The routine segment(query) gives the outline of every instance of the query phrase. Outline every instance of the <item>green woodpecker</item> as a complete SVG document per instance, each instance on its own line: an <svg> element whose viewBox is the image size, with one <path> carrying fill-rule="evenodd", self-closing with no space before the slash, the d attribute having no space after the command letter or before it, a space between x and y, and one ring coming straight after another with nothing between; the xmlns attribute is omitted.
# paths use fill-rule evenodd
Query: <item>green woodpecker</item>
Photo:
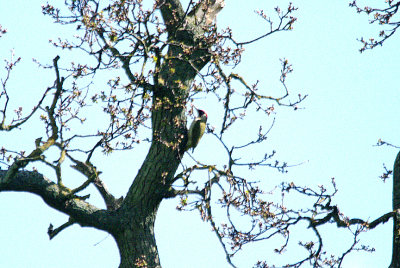
<svg viewBox="0 0 400 268"><path fill-rule="evenodd" d="M200 110L196 108L198 115L192 122L188 132L188 139L186 147L186 151L187 150L191 148L193 153L194 149L198 144L205 131L207 119L207 115L205 111L201 110Z"/></svg>

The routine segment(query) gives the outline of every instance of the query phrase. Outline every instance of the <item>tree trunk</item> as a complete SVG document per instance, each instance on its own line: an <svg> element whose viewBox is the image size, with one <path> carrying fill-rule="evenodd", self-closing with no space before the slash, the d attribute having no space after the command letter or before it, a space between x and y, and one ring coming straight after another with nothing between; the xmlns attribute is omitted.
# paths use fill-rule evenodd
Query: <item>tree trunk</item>
<svg viewBox="0 0 400 268"><path fill-rule="evenodd" d="M393 236L392 257L392 261L389 267L392 268L400 268L400 151L397 156L394 164L393 173L393 195L392 199L393 205L393 211L396 213L394 219Z"/></svg>
<svg viewBox="0 0 400 268"><path fill-rule="evenodd" d="M155 214L144 218L136 216L130 221L119 228L117 232L113 234L119 249L121 261L119 268L130 268L134 267L149 268L161 268L154 233L154 228Z"/></svg>

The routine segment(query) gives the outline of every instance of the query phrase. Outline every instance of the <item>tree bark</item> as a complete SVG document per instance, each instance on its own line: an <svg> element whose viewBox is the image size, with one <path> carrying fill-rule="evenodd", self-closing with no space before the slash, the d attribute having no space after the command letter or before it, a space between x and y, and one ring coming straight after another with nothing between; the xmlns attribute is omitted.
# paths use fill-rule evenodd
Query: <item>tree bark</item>
<svg viewBox="0 0 400 268"><path fill-rule="evenodd" d="M393 228L393 234L392 257L392 261L389 267L392 268L400 268L400 151L397 155L394 165L393 172L393 196L392 194L393 211L395 212L395 216L393 220L394 223Z"/></svg>
<svg viewBox="0 0 400 268"><path fill-rule="evenodd" d="M129 214L124 215L131 219L119 227L117 232L113 233L115 239L119 249L121 260L119 268L143 267L152 268L161 268L155 239L154 230L155 212L150 215L143 215L137 214L132 217L129 217Z"/></svg>

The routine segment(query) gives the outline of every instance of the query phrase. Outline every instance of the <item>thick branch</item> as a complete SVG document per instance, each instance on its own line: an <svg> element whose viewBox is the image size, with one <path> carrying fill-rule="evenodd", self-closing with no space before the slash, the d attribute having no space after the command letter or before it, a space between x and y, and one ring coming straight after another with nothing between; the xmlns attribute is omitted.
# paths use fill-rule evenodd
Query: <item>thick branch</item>
<svg viewBox="0 0 400 268"><path fill-rule="evenodd" d="M393 210L395 210L400 209L400 152L399 152L396 158L394 163L393 174L393 201L392 199L393 205Z"/></svg>
<svg viewBox="0 0 400 268"><path fill-rule="evenodd" d="M392 261L390 267L395 268L400 267L400 233L399 235L400 227L400 151L396 158L394 163L393 174L393 201L392 199L393 205L393 210L395 214L393 224L393 236L392 257Z"/></svg>
<svg viewBox="0 0 400 268"><path fill-rule="evenodd" d="M160 7L161 13L168 31L170 33L174 32L176 29L180 24L183 18L185 13L181 4L180 0L166 0L162 1L159 2L161 2Z"/></svg>
<svg viewBox="0 0 400 268"><path fill-rule="evenodd" d="M189 14L189 16L193 16L197 25L201 24L210 25L215 20L217 15L222 9L225 5L224 0L205 0L201 2L196 6L194 8Z"/></svg>
<svg viewBox="0 0 400 268"><path fill-rule="evenodd" d="M1 182L0 185L0 191L16 191L27 192L39 195L45 202L47 204L51 207L69 215L78 223L82 226L89 226L104 230L110 230L115 223L111 222L111 218L108 212L100 209L84 201L77 196L71 197L69 189L60 187L55 183L36 172L26 171L20 171L8 182ZM7 172L8 171L0 170L0 181L3 179Z"/></svg>

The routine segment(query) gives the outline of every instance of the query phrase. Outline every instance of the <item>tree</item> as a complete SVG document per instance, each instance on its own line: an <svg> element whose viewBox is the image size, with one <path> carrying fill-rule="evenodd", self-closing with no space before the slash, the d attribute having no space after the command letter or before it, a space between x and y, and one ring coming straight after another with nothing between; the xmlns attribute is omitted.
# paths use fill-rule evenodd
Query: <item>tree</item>
<svg viewBox="0 0 400 268"><path fill-rule="evenodd" d="M15 117L10 121L8 81L8 77L20 59L8 61L1 97L3 102L1 130L12 133L34 119L37 113L44 124L45 135L34 140L35 148L29 153L3 148L6 170L0 171L0 191L24 191L38 194L50 206L70 216L68 223L56 228L50 225L48 232L51 239L71 224L93 227L110 233L116 241L121 255L121 267L160 267L154 232L154 223L158 207L163 199L180 197L179 209L198 209L202 219L210 223L226 254L227 262L234 266L231 257L247 243L282 235L285 243L275 251L282 254L288 245L291 228L305 222L315 235L315 239L300 244L309 254L290 265L297 266L310 262L316 265L340 265L346 255L356 248L358 236L366 229L371 229L392 217L393 213L386 214L372 222L345 217L331 201L337 190L334 180L332 193L321 185L317 190L292 183L280 185L279 191L285 197L289 191L312 198L311 205L307 209L288 208L281 203L267 199L252 177L243 175L243 169L255 169L271 167L285 173L289 164L275 160L273 152L263 154L259 160L249 160L240 152L265 143L271 126L257 126L255 133L241 143L229 143L229 132L248 116L248 111L257 112L266 117L275 110L274 104L298 109L298 104L306 97L301 95L291 100L285 78L293 69L286 59L282 60L281 81L284 95L276 97L262 94L256 83L250 85L245 78L230 69L240 63L244 47L276 32L290 30L296 20L291 14L297 9L290 5L285 9L274 9L278 17L277 26L262 10L258 13L270 27L268 32L257 38L244 42L236 41L229 29L218 31L214 23L217 13L223 6L223 1L204 1L196 5L190 1L185 8L176 0L156 1L153 6L146 6L140 1L117 1L110 5L95 1L67 1L65 10L48 5L43 7L43 12L61 24L74 25L79 35L75 41L61 40L52 43L58 47L79 51L92 57L92 61L74 63L69 67L60 67L60 57L55 57L51 66L45 66L55 71L55 84L47 88L30 114L24 114L17 108ZM195 160L195 164L188 166L182 160L187 136L186 111L190 112L198 96L216 96L221 112L220 127L208 129L208 133L219 140L226 153L226 163L204 164ZM125 198L117 198L108 191L101 177L101 163L95 159L98 153L110 154L116 151L135 149L136 144L149 142L149 151ZM338 257L330 257L324 252L320 227L329 223L350 229L355 225L353 245ZM96 129L85 129L87 112L92 106L102 108L110 121ZM63 182L68 164L85 176L85 181L76 187L67 187ZM109 89L94 89L88 82L112 70L124 72L108 80ZM89 196L80 194L90 185L95 186L104 200L105 210L88 203ZM236 222L236 212L250 217L251 228L242 230ZM216 210L215 198L226 211L226 221L216 221L212 209ZM53 170L45 177L41 170L32 166L42 163ZM259 261L257 267L267 267L266 262ZM194 182L197 176L204 178L200 183Z"/></svg>

